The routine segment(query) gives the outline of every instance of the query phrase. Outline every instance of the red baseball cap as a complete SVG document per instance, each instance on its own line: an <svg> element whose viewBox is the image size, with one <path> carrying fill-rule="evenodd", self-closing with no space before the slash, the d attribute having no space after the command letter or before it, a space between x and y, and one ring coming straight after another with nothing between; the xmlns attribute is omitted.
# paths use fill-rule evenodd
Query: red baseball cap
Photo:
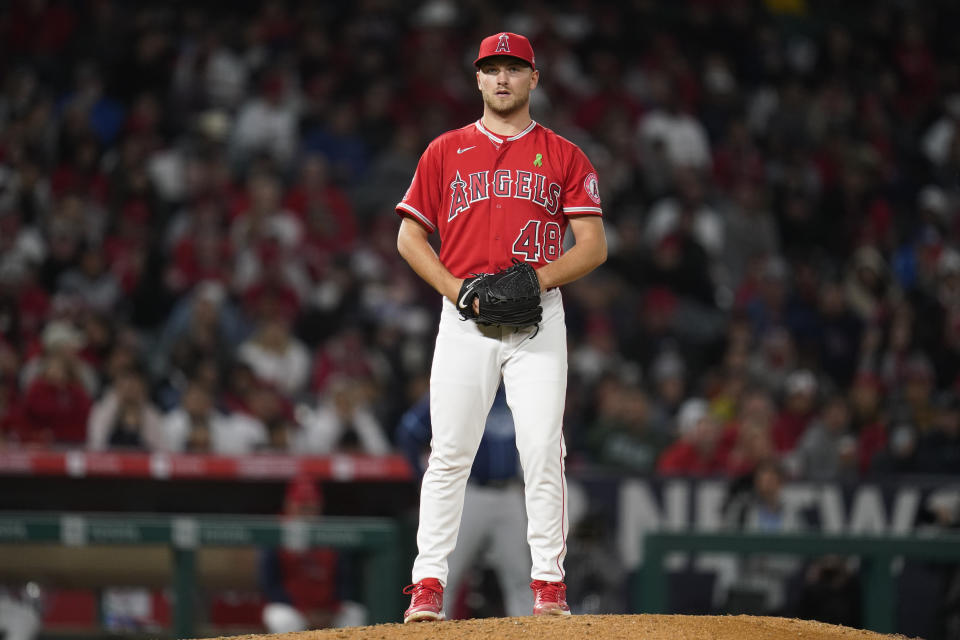
<svg viewBox="0 0 960 640"><path fill-rule="evenodd" d="M485 58L497 56L508 56L518 58L529 64L532 68L536 69L534 52L528 39L521 35L510 32L502 32L487 37L481 43L475 65L479 64Z"/></svg>

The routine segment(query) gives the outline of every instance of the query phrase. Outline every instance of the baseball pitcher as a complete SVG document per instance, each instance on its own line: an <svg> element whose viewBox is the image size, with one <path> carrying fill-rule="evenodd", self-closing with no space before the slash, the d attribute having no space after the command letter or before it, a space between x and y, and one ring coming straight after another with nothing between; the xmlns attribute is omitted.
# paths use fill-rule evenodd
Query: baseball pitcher
<svg viewBox="0 0 960 640"><path fill-rule="evenodd" d="M480 120L433 139L421 157L411 184L395 211L402 217L397 249L415 272L444 296L430 379L431 451L421 490L417 556L412 569L411 602L403 622L443 619L443 591L448 575L448 557L456 545L463 509L465 487L498 386L503 382L515 423L517 448L523 473L534 614L569 615L563 579L568 517L562 426L567 376L566 328L560 286L580 278L604 262L607 252L596 172L584 153L575 145L532 120L528 99L540 80L532 47L526 37L505 31L483 39L475 62L477 86L484 103ZM564 237L569 226L576 243L564 252ZM428 235L439 233L439 254L432 248Z"/></svg>

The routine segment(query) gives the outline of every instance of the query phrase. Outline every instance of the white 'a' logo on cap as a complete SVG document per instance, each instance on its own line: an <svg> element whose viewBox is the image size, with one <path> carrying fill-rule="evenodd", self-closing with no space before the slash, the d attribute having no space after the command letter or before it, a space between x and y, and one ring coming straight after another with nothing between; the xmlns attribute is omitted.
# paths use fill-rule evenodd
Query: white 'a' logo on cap
<svg viewBox="0 0 960 640"><path fill-rule="evenodd" d="M508 37L507 33L502 33L499 37L498 43L495 52L510 52Z"/></svg>

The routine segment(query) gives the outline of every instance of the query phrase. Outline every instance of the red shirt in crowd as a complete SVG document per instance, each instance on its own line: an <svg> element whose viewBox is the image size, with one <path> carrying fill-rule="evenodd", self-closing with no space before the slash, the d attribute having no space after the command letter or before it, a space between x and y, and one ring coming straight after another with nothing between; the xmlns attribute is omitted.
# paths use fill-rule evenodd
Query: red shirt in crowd
<svg viewBox="0 0 960 640"><path fill-rule="evenodd" d="M793 451L813 416L812 412L799 413L784 410L778 415L771 429L771 435L776 451L782 453Z"/></svg>
<svg viewBox="0 0 960 640"><path fill-rule="evenodd" d="M86 443L87 418L91 405L91 399L80 381L69 381L58 384L40 375L30 384L25 395L23 406L24 421L28 430L27 439L34 441L74 444Z"/></svg>
<svg viewBox="0 0 960 640"><path fill-rule="evenodd" d="M721 475L727 475L727 450L720 446L708 451L704 451L693 443L685 440L678 440L663 452L657 462L657 472L666 475L698 476Z"/></svg>
<svg viewBox="0 0 960 640"><path fill-rule="evenodd" d="M880 421L876 421L865 425L859 430L858 437L858 446L859 468L861 475L867 474L870 470L873 459L877 454L885 449L887 445L887 435L885 425Z"/></svg>

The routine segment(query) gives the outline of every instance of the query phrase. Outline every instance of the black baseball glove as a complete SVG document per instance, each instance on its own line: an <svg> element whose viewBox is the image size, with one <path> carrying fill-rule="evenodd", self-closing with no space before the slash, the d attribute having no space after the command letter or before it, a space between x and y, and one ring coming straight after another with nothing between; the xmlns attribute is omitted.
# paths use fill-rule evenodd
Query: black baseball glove
<svg viewBox="0 0 960 640"><path fill-rule="evenodd" d="M527 263L514 260L513 266L491 274L478 274L464 280L457 301L457 307L460 314L464 319L474 319L478 324L517 327L525 327L537 325L542 317L540 286L539 280L534 269ZM475 299L479 299L479 312L474 314L473 303Z"/></svg>

